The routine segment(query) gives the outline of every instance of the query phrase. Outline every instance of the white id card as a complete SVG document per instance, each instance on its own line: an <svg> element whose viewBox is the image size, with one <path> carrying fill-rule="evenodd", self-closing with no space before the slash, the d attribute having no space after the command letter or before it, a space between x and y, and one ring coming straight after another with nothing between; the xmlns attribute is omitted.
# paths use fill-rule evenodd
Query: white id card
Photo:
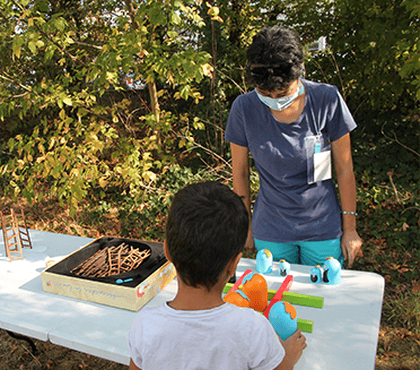
<svg viewBox="0 0 420 370"><path fill-rule="evenodd" d="M315 153L314 156L314 180L315 182L320 181L331 179L332 175L331 166L331 151L323 151L325 152Z"/></svg>

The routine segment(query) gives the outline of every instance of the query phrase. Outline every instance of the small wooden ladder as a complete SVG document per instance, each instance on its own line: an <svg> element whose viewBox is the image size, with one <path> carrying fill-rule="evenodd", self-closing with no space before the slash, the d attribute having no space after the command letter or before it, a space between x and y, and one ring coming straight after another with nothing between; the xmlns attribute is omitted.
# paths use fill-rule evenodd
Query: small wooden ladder
<svg viewBox="0 0 420 370"><path fill-rule="evenodd" d="M19 221L17 215L12 208L10 215L5 215L0 211L1 220L2 226L3 236L6 252L7 257L9 257L10 261L17 259L24 259L23 257L22 248L27 247L32 249L32 246L25 218L22 209L20 218L21 226L19 226Z"/></svg>

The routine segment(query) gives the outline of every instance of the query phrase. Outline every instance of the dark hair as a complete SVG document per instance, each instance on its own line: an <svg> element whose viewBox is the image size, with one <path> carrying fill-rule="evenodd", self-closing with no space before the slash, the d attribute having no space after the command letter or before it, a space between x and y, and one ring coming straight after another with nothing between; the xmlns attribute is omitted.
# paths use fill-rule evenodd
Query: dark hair
<svg viewBox="0 0 420 370"><path fill-rule="evenodd" d="M186 186L176 194L170 208L166 226L166 239L169 255L177 271L178 276L186 285L194 287L205 286L209 291L217 282L226 265L243 250L247 236L249 223L247 211L242 199L227 186L216 182L203 182Z"/></svg>
<svg viewBox="0 0 420 370"><path fill-rule="evenodd" d="M252 43L249 47L246 54L248 62L247 70L250 81L256 86L267 91L274 91L278 89L285 89L302 75L303 71L304 56L302 46L297 33L294 29L279 25L269 27L264 27L254 38Z"/></svg>

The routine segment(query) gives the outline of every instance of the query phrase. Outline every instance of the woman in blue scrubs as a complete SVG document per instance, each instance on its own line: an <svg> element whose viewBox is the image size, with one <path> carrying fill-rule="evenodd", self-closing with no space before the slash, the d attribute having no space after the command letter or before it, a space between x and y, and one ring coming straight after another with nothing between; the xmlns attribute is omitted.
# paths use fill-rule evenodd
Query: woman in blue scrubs
<svg viewBox="0 0 420 370"><path fill-rule="evenodd" d="M247 52L248 73L256 89L239 97L233 102L228 121L225 137L231 144L234 191L242 197L251 215L249 175L249 152L253 156L260 181L260 186L254 207L246 248L250 250L269 249L276 260L284 259L289 262L310 265L322 264L327 257L334 257L342 263L346 259L351 267L363 244L356 230L356 189L351 150L350 133L357 125L336 86L304 80L304 56L299 37L293 29L281 26L264 27L255 37ZM332 177L332 168L335 172L340 196L339 203Z"/></svg>

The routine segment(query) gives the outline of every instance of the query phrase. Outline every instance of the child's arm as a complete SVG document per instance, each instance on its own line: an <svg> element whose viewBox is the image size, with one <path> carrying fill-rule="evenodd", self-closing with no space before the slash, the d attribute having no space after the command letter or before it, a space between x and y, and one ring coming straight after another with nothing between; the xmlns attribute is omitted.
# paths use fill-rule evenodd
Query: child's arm
<svg viewBox="0 0 420 370"><path fill-rule="evenodd" d="M286 354L283 360L274 370L292 370L297 362L300 358L304 349L307 347L306 340L305 336L302 335L300 329L298 329L297 332L290 337L286 341L282 341L279 336L279 339L283 346L285 350Z"/></svg>
<svg viewBox="0 0 420 370"><path fill-rule="evenodd" d="M132 359L130 359L130 363L129 370L141 370L141 369L137 367L134 363Z"/></svg>

